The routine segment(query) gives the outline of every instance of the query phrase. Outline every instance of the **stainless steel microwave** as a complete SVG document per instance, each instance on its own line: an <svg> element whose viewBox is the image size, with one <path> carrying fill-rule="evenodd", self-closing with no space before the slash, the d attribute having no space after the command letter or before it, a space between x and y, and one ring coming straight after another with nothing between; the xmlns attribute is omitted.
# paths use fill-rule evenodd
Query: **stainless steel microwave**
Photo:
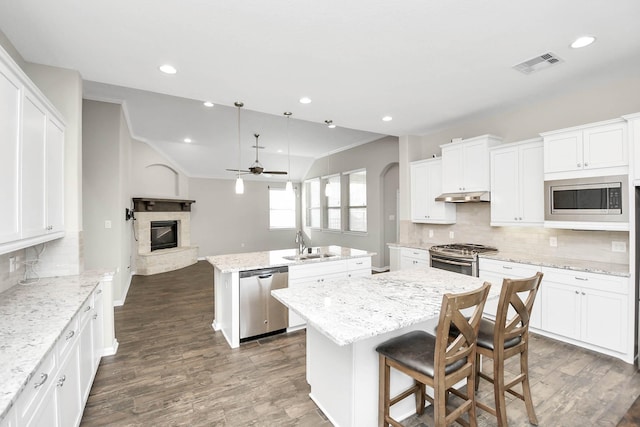
<svg viewBox="0 0 640 427"><path fill-rule="evenodd" d="M561 180L545 181L545 221L628 222L628 180L626 175L610 176Z"/></svg>

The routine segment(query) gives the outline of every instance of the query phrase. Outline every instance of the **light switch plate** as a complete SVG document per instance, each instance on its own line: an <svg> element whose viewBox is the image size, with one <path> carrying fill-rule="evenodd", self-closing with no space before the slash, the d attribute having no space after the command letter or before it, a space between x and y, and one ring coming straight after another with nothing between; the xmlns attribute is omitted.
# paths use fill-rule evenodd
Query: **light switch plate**
<svg viewBox="0 0 640 427"><path fill-rule="evenodd" d="M450 231L449 233L449 237L450 239L454 239L455 238L455 234L454 231Z"/></svg>
<svg viewBox="0 0 640 427"><path fill-rule="evenodd" d="M549 243L550 247L557 247L557 237L553 236L552 235L549 239Z"/></svg>
<svg viewBox="0 0 640 427"><path fill-rule="evenodd" d="M105 220L104 223L104 228L107 229L111 229L112 227L112 222L109 220Z"/></svg>

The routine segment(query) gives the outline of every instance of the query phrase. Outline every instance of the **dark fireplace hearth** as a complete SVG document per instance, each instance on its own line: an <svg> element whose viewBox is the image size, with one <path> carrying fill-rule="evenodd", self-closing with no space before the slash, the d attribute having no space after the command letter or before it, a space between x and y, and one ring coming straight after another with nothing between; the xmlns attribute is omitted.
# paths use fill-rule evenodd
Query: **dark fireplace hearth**
<svg viewBox="0 0 640 427"><path fill-rule="evenodd" d="M151 221L151 251L162 249L173 248L178 247L178 221Z"/></svg>

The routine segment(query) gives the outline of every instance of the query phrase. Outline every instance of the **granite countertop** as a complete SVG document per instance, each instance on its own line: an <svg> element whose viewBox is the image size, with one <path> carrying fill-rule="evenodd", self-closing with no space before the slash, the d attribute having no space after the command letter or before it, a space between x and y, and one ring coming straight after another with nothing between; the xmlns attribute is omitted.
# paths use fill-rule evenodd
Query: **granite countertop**
<svg viewBox="0 0 640 427"><path fill-rule="evenodd" d="M375 255L375 253L366 251L338 246L325 246L312 248L313 253L319 252L325 254L332 254L336 256L322 258L302 260L296 259L290 260L283 257L296 256L298 253L297 249L273 250L269 251L219 255L206 257L206 259L223 273L253 270L265 268L306 264L312 263L323 262L362 257L369 257Z"/></svg>
<svg viewBox="0 0 640 427"><path fill-rule="evenodd" d="M496 253L491 253L479 254L479 258L493 259L562 269L577 271L597 273L625 277L630 277L629 265L598 261L581 260L579 259L554 257L550 255L542 255L535 253L526 253L500 250ZM427 250L434 245L424 246L416 244L388 243L388 247L403 247L417 249Z"/></svg>
<svg viewBox="0 0 640 427"><path fill-rule="evenodd" d="M104 271L95 271L73 276L42 278L37 282L27 285L16 285L0 294L0 385L0 420L4 417L15 401L20 392L29 382L47 353L54 348L56 342L69 323L105 275Z"/></svg>
<svg viewBox="0 0 640 427"><path fill-rule="evenodd" d="M500 251L496 253L479 254L480 258L492 259L540 266L556 268L576 271L606 274L614 276L626 277L630 277L629 264L619 264L604 262L570 259L541 255L533 253L504 252Z"/></svg>
<svg viewBox="0 0 640 427"><path fill-rule="evenodd" d="M320 284L310 283L300 287L273 290L272 295L286 306L304 318L308 323L334 342L341 346L432 319L439 315L443 295L450 292L457 293L479 288L485 282L478 278L427 267L379 274L347 280L326 281ZM492 286L489 298L499 298L500 286Z"/></svg>

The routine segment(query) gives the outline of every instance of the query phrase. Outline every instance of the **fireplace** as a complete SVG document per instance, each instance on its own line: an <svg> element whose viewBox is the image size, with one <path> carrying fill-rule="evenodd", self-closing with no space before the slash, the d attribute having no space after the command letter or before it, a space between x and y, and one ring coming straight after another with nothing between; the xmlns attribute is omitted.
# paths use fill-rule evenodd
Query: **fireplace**
<svg viewBox="0 0 640 427"><path fill-rule="evenodd" d="M178 247L178 221L151 221L150 234L151 251Z"/></svg>

